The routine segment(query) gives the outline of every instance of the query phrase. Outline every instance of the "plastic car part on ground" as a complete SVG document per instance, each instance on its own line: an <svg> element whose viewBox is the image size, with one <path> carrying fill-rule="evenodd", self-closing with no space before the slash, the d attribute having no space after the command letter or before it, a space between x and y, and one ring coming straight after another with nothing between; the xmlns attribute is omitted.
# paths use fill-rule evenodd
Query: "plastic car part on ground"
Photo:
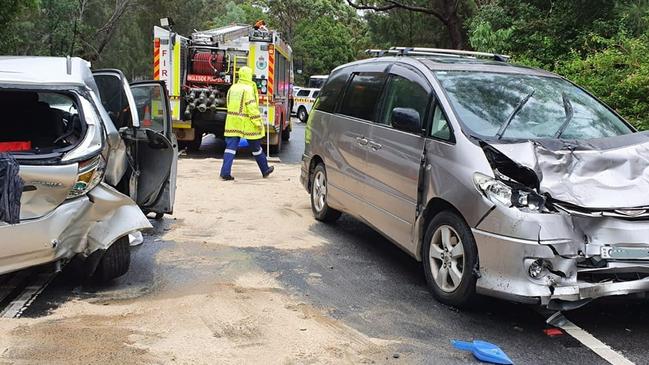
<svg viewBox="0 0 649 365"><path fill-rule="evenodd" d="M467 351L471 351L478 360L494 364L513 364L512 360L496 345L488 342L477 340L470 342L455 340L450 341L456 349Z"/></svg>

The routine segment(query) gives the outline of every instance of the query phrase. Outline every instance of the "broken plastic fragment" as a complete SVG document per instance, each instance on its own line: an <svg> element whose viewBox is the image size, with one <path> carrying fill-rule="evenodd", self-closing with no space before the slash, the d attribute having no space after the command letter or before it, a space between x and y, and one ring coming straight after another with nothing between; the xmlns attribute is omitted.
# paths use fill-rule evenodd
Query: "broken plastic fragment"
<svg viewBox="0 0 649 365"><path fill-rule="evenodd" d="M563 335L563 331L561 329L557 328L546 328L548 329L544 329L543 331L546 335L550 337L554 337Z"/></svg>
<svg viewBox="0 0 649 365"><path fill-rule="evenodd" d="M496 345L485 341L475 340L472 342L468 342L456 340L451 341L455 348L466 351L471 351L478 360L495 364L502 364L506 365L513 364L512 360Z"/></svg>

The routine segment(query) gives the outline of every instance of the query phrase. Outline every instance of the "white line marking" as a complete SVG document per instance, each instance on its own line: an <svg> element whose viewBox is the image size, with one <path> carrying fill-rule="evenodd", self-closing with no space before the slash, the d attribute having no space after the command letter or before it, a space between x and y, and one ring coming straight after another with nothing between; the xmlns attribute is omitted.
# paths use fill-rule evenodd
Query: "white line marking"
<svg viewBox="0 0 649 365"><path fill-rule="evenodd" d="M0 312L0 317L5 318L17 318L21 316L24 310L30 306L39 294L43 291L56 275L56 272L50 272L48 273L44 273L37 275L31 285L27 286L21 294Z"/></svg>
<svg viewBox="0 0 649 365"><path fill-rule="evenodd" d="M576 325L563 316L562 312L557 312L545 321L549 324L562 329L568 334L611 364L616 365L633 365L635 364L620 353L614 350L609 346L602 342L586 331Z"/></svg>

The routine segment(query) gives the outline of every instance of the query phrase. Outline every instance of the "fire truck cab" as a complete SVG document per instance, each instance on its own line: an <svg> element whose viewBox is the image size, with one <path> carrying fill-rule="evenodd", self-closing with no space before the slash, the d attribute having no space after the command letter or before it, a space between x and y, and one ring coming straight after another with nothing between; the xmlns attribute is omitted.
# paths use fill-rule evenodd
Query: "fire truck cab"
<svg viewBox="0 0 649 365"><path fill-rule="evenodd" d="M167 81L173 112L173 127L181 146L193 151L199 150L204 133L212 133L218 138L223 138L226 115L226 98L228 89L236 79L238 69L247 64L253 71L253 76L258 88L260 110L267 129L266 144L272 152L279 152L283 141L287 141L290 137L291 127L290 116L292 61L292 50L281 38L280 33L271 30L257 29L249 25L231 25L226 27L194 32L188 39L162 27L154 27L154 78Z"/></svg>

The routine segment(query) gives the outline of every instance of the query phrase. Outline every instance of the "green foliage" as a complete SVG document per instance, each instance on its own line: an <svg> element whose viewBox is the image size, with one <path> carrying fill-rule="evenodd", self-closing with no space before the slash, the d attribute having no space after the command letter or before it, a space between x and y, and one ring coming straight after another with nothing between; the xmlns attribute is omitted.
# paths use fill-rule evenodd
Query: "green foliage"
<svg viewBox="0 0 649 365"><path fill-rule="evenodd" d="M470 35L470 45L476 50L486 52L498 53L508 49L512 34L514 30L512 27L503 29L494 30L489 22L480 20L471 24Z"/></svg>
<svg viewBox="0 0 649 365"><path fill-rule="evenodd" d="M356 54L353 46L351 30L330 17L320 17L308 23L300 23L293 45L294 51L300 62L297 67L302 66L302 75L306 78L298 81L304 82L309 75L319 74L327 74L334 68L340 65L351 61L355 58Z"/></svg>
<svg viewBox="0 0 649 365"><path fill-rule="evenodd" d="M623 115L633 124L640 129L649 129L649 62L646 57L649 52L649 37L645 35L638 38L631 38L624 36L607 42L608 46L604 49L582 57L576 52L571 53L569 59L559 65L556 71L581 86L585 87Z"/></svg>

